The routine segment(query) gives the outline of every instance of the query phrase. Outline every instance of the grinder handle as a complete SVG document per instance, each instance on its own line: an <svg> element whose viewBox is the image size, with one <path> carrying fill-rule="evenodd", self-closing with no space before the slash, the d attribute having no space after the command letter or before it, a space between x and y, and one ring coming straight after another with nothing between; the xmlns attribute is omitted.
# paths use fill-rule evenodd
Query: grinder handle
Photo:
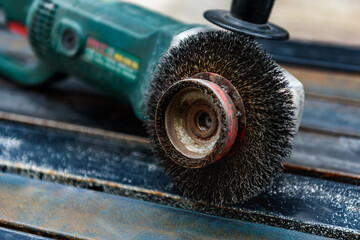
<svg viewBox="0 0 360 240"><path fill-rule="evenodd" d="M41 84L49 80L56 74L54 70L46 64L37 58L33 59L30 64L25 61L21 61L7 52L10 50L6 47L11 44L17 45L16 38L9 37L1 40L5 41L4 48L5 52L0 50L0 74L11 79L20 84L29 86ZM34 0L20 0L14 1L4 0L0 0L0 26L7 29L10 32L14 33L23 37L27 37L26 20L28 10ZM2 37L7 35L9 33L5 33Z"/></svg>
<svg viewBox="0 0 360 240"><path fill-rule="evenodd" d="M0 55L0 74L1 74L11 79L20 84L29 86L41 84L49 80L55 75L55 71L51 70L47 65L42 62L38 60L30 65L22 63L20 61L11 58L7 56Z"/></svg>

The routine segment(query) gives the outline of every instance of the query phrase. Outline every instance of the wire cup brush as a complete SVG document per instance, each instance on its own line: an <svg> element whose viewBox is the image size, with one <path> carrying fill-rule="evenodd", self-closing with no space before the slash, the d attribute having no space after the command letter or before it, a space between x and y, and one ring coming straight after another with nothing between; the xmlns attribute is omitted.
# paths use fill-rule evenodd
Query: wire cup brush
<svg viewBox="0 0 360 240"><path fill-rule="evenodd" d="M152 141L167 173L186 196L215 204L233 203L246 200L257 195L267 189L271 183L282 171L282 162L290 156L292 141L297 129L300 102L294 103L295 94L302 99L302 86L270 58L251 37L223 31L215 31L193 35L182 41L165 55L156 72L150 86L147 113L148 119L146 123Z"/></svg>
<svg viewBox="0 0 360 240"><path fill-rule="evenodd" d="M270 38L286 38L287 34L280 28L266 22L274 1L267 1L266 8L258 1L234 1L231 13L212 11L204 14L208 19L237 33L216 30L200 25L189 25L131 4L117 1L77 0L37 0L20 2L23 6L16 5L11 1L0 0L0 6L5 14L9 29L19 31L28 38L39 61L35 66L19 66L19 62L0 56L0 71L16 82L27 85L41 84L60 72L75 75L79 77L132 106L137 116L145 122L156 153L160 158L165 171L185 196L218 205L243 201L255 196L267 189L273 180L281 173L283 161L290 156L292 140L297 130L302 112L304 93L301 83L279 66L272 59L249 34ZM239 6L245 7L248 11L239 11ZM256 15L264 9L261 19ZM18 9L22 9L27 14L19 14Z"/></svg>
<svg viewBox="0 0 360 240"><path fill-rule="evenodd" d="M283 161L289 157L291 152L292 140L298 129L302 113L304 94L302 85L296 79L275 63L251 36L272 39L285 39L289 37L286 30L267 22L274 1L262 1L234 0L230 12L222 10L212 10L205 12L204 16L213 23L237 33L218 31L203 32L190 36L168 51L159 65L150 86L147 113L148 118L147 127L152 141L167 173L186 196L218 205L233 203L247 200L266 190L275 178L281 174Z"/></svg>

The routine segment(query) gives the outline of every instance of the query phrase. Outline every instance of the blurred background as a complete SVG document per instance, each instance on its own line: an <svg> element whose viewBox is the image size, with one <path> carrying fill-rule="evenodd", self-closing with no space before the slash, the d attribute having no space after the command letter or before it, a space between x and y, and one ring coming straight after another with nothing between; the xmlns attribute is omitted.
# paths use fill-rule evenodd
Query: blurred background
<svg viewBox="0 0 360 240"><path fill-rule="evenodd" d="M356 0L318 0L314 1L308 0L276 0L270 17L270 21L283 27L289 31L291 38L297 39L335 43L345 45L360 46L360 1ZM176 0L128 0L128 1L171 16L182 21L189 23L201 23L211 25L203 17L203 12L209 9L221 9L230 10L231 0L212 1L206 0L184 0L180 1Z"/></svg>

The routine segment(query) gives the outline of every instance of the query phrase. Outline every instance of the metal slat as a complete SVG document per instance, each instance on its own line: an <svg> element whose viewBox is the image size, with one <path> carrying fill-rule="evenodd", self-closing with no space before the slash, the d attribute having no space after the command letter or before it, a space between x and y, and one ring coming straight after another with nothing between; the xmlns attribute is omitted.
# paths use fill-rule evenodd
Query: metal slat
<svg viewBox="0 0 360 240"><path fill-rule="evenodd" d="M325 239L321 237L302 233L258 224L232 220L196 213L174 208L122 197L44 182L7 174L0 173L0 223L11 225L23 226L32 231L44 232L55 237L63 239L143 239L263 239Z"/></svg>
<svg viewBox="0 0 360 240"><path fill-rule="evenodd" d="M305 131L297 133L299 134L295 137L291 159L288 160L288 163L299 166L303 166L328 170L330 171L347 173L360 176L360 138L355 138L339 136L324 135L312 132L303 132Z"/></svg>
<svg viewBox="0 0 360 240"><path fill-rule="evenodd" d="M292 40L290 41L273 41L258 39L259 43L278 61L282 63L300 65L328 69L360 73L360 48L356 47L352 47L319 43Z"/></svg>
<svg viewBox="0 0 360 240"><path fill-rule="evenodd" d="M301 126L302 127L325 131L327 131L331 133L335 133L339 135L344 135L360 137L360 105L352 105L310 98L305 101L304 111Z"/></svg>
<svg viewBox="0 0 360 240"><path fill-rule="evenodd" d="M360 74L344 72L321 70L310 68L300 67L296 66L282 65L284 68L292 74L303 83L307 97L310 96L318 97L319 96L325 96L337 100L348 100L359 103L360 97Z"/></svg>

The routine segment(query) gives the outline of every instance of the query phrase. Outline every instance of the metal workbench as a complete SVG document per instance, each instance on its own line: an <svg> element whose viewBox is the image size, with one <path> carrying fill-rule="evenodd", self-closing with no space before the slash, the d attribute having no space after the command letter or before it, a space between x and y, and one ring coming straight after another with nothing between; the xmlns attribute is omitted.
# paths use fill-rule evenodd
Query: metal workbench
<svg viewBox="0 0 360 240"><path fill-rule="evenodd" d="M71 77L67 77L62 81L38 88L23 88L4 79L0 79L0 239L179 239L228 239L232 238L261 239L323 239L327 238L360 239L360 96L354 94L348 97L347 88L353 92L360 92L360 74L342 75L344 79L353 83L332 90L334 78L329 77L315 86L307 84L312 79L304 79L307 94L302 125L295 141L292 157L284 166L285 172L267 192L247 202L221 207L213 206L182 197L159 167L158 160L153 155L143 127L129 108ZM338 74L324 71L324 75ZM327 90L336 94L327 94Z"/></svg>

